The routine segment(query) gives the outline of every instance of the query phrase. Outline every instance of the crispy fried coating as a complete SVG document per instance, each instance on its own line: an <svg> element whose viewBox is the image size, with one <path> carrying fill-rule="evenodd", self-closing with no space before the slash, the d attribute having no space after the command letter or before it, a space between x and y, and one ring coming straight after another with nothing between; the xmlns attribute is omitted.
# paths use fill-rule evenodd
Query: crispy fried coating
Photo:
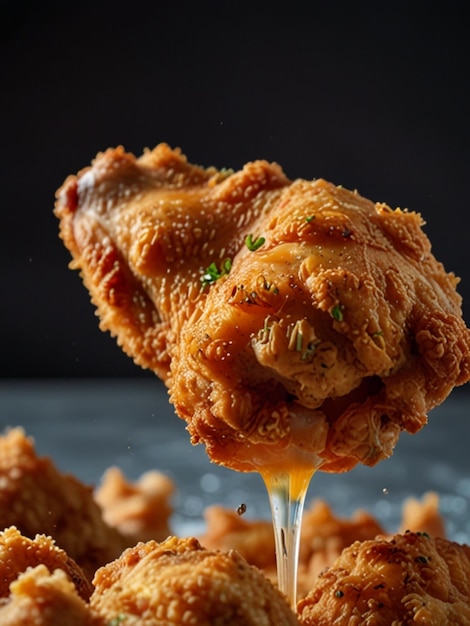
<svg viewBox="0 0 470 626"><path fill-rule="evenodd" d="M251 566L235 551L225 553L204 549L196 539L179 539L172 537L161 543L151 541L143 543L125 551L119 559L98 570L94 580L95 590L90 601L90 606L107 621L120 618L128 626L164 626L190 624L205 626L216 624L227 626L283 626L299 624L285 599L257 568Z"/></svg>
<svg viewBox="0 0 470 626"><path fill-rule="evenodd" d="M303 518L301 536L299 562L298 596L302 597L309 591L320 573L326 567L332 564L342 551L354 542L375 538L379 534L384 533L384 529L371 514L363 510L358 510L350 517L337 517L326 501L316 499L305 513Z"/></svg>
<svg viewBox="0 0 470 626"><path fill-rule="evenodd" d="M426 492L421 500L411 497L407 498L403 504L401 524L397 532L402 534L408 531L412 531L416 532L423 531L432 536L445 538L447 535L445 521L440 512L439 507L439 497L437 493L433 492Z"/></svg>
<svg viewBox="0 0 470 626"><path fill-rule="evenodd" d="M407 532L403 535L396 535L389 539L380 538L355 543L344 550L334 564L320 575L311 591L297 606L300 621L303 626L361 626L368 623L377 626L424 624L428 626L441 626L445 624L464 626L470 622L470 547L452 542L443 538L431 538L428 534Z"/></svg>
<svg viewBox="0 0 470 626"><path fill-rule="evenodd" d="M87 603L78 595L74 586L62 569L56 569L51 573L45 565L36 565L23 573L10 585L11 595L0 602L0 623L5 626L105 626L104 621L92 611Z"/></svg>
<svg viewBox="0 0 470 626"><path fill-rule="evenodd" d="M130 545L153 539L160 541L164 540L171 534L169 520L172 512L171 497L174 492L174 485L170 478L158 471L150 471L145 473L134 483L130 482L118 467L111 467L105 473L99 486L95 491L94 498L103 511L103 518L109 526L117 528L122 535L128 538Z"/></svg>
<svg viewBox="0 0 470 626"><path fill-rule="evenodd" d="M88 600L93 590L91 583L78 565L65 551L58 547L52 538L45 535L37 535L31 539L21 534L17 528L9 527L0 533L0 598L8 597L10 590L10 586L25 570L41 565L47 568L50 573L60 569L73 584L81 599Z"/></svg>
<svg viewBox="0 0 470 626"><path fill-rule="evenodd" d="M299 449L321 462L323 471L346 471L359 462L372 465L391 454L402 429L414 434L425 424L429 410L443 401L454 387L470 379L470 334L461 317L461 299L456 290L458 279L433 257L420 215L369 201L356 193L322 180L289 180L278 165L256 160L235 173L190 165L181 153L162 144L137 159L119 147L99 154L91 166L68 178L57 194L55 212L60 221L60 234L96 305L102 328L110 331L136 362L155 371L169 386L171 400L179 416L186 419L193 443L203 442L211 459L240 471L254 471L278 458L283 450Z"/></svg>
<svg viewBox="0 0 470 626"><path fill-rule="evenodd" d="M274 538L272 522L264 519L248 519L244 516L240 516L237 512L219 505L213 505L206 508L204 512L206 527L204 534L199 537L200 543L209 549L227 551L233 549L240 553L250 564L262 569L264 573L275 579L276 575L276 563Z"/></svg>
<svg viewBox="0 0 470 626"><path fill-rule="evenodd" d="M14 428L0 438L0 528L15 526L24 536L32 538L39 534L51 536L55 541L84 571L91 580L97 568L117 557L128 544L128 540L104 522L100 508L93 498L93 490L71 475L60 473L50 458L37 456L32 438L26 437L22 428Z"/></svg>
<svg viewBox="0 0 470 626"><path fill-rule="evenodd" d="M302 524L298 568L298 597L304 597L314 585L319 575L326 567L331 566L345 548L355 542L373 539L377 536L386 534L385 528L367 511L358 509L349 517L338 517L325 500L315 499L304 512ZM251 564L260 568L269 579L275 582L277 578L275 548L273 529L271 520L253 519L238 515L236 511L218 505L214 505L205 509L206 530L198 539L207 549L227 551L234 548ZM396 532L403 533L407 530L425 532L434 536L446 537L444 521L439 510L439 499L436 493L427 492L421 500L410 498L404 502L400 524Z"/></svg>

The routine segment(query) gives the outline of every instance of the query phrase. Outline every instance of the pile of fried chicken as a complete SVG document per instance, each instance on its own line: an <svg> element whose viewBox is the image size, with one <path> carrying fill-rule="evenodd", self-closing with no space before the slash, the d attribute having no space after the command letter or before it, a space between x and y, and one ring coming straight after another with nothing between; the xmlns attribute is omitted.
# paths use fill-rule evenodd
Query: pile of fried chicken
<svg viewBox="0 0 470 626"><path fill-rule="evenodd" d="M469 624L470 617L470 547L447 540L436 494L429 493L420 501L410 500L404 504L401 524L396 534L390 536L370 514L361 510L348 520L336 517L325 501L315 501L304 516L301 557L300 598L296 609L291 607L275 585L275 552L272 526L269 520L252 520L216 505L206 510L206 532L200 537L177 538L171 534L171 497L175 486L164 474L153 470L131 484L117 468L110 468L97 488L91 489L72 476L59 471L50 458L38 456L33 440L17 427L0 436L0 526L5 529L0 533L0 623L4 626L121 626L213 625L230 626L345 626L368 623L380 625L424 623L433 626Z"/></svg>
<svg viewBox="0 0 470 626"><path fill-rule="evenodd" d="M426 422L429 411L470 378L470 333L462 318L456 277L435 260L419 214L389 207L322 180L289 180L279 165L255 160L237 172L192 166L180 152L162 143L138 158L118 147L98 154L91 166L68 178L58 191L55 212L60 221L60 234L97 308L101 326L115 335L120 346L141 366L151 369L166 382L177 415L186 420L193 443L203 443L211 460L240 471L256 471L287 449L299 449L317 459L323 471L347 471L359 462L372 465L391 455L402 429L415 434Z"/></svg>
<svg viewBox="0 0 470 626"><path fill-rule="evenodd" d="M429 411L445 400L453 388L470 380L470 331L463 322L457 277L434 258L420 215L372 201L324 180L289 180L279 165L255 160L236 172L192 165L180 151L161 144L137 158L120 147L98 154L91 166L68 178L57 192L55 212L60 221L60 235L95 304L102 329L110 332L129 356L164 380L177 415L185 421L193 443L203 443L212 461L240 471L258 471L302 457L325 472L345 472L359 463L373 465L391 455L402 430L414 434L425 425ZM6 517L2 542L20 565L9 566L0 613L1 624L32 623L11 616L34 614L36 624L55 624L56 615L68 609L76 624L117 625L209 624L252 625L467 624L470 619L469 584L470 550L444 538L434 499L413 506L421 527L416 528L404 514L407 525L391 537L365 512L348 521L337 520L324 502L305 513L301 542L298 607L290 607L274 583L275 555L271 525L262 521L246 522L217 507L207 511L208 531L202 538L173 538L167 523L172 484L151 474L132 486L115 468L94 494L69 477L55 480L50 462L42 461L49 476L42 489L42 471L33 473L40 486L30 487L28 470L8 475L26 481L25 493L45 494L36 512L10 489L10 477L4 481L13 513ZM79 505L87 511L83 521L76 514L70 527L62 516L63 501L71 512ZM161 497L163 518L144 521ZM24 435L14 431L11 436L26 447ZM33 555L46 554L41 564Z"/></svg>

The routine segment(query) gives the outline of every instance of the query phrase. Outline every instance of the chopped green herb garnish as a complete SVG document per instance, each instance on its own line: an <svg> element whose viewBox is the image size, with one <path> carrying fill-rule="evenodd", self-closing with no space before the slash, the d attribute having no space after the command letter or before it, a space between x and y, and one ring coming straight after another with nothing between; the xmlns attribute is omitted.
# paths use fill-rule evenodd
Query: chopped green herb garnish
<svg viewBox="0 0 470 626"><path fill-rule="evenodd" d="M260 342L260 343L264 344L268 343L270 336L272 325L271 327L272 320L270 316L269 316L265 319L263 327L258 333L258 337L257 337Z"/></svg>
<svg viewBox="0 0 470 626"><path fill-rule="evenodd" d="M312 215L307 217L306 216L305 221L308 223L312 222L315 218L315 215Z"/></svg>
<svg viewBox="0 0 470 626"><path fill-rule="evenodd" d="M316 349L316 344L313 342L309 342L306 349L302 352L301 359L302 361L306 361L310 359L314 353Z"/></svg>
<svg viewBox="0 0 470 626"><path fill-rule="evenodd" d="M230 258L226 258L223 262L222 266L224 275L225 274L228 274L230 271L232 266L232 262Z"/></svg>
<svg viewBox="0 0 470 626"><path fill-rule="evenodd" d="M331 316L337 321L341 322L343 319L343 314L341 306L338 304L334 306L333 306L330 312Z"/></svg>
<svg viewBox="0 0 470 626"><path fill-rule="evenodd" d="M215 262L212 262L206 269L200 280L203 288L215 282L223 276L229 273L231 269L232 263L231 259L227 258L222 262L219 270Z"/></svg>
<svg viewBox="0 0 470 626"><path fill-rule="evenodd" d="M246 237L245 242L245 244L248 248L251 251L255 251L259 249L265 242L265 238L263 237L259 237L255 240L253 240L253 236L254 235L250 234Z"/></svg>

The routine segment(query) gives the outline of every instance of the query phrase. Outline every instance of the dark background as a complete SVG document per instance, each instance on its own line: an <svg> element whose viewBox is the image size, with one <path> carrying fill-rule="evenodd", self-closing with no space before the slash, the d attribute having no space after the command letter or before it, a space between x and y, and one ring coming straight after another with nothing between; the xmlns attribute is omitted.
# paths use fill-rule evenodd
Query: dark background
<svg viewBox="0 0 470 626"><path fill-rule="evenodd" d="M55 191L67 176L87 165L98 151L120 144L136 155L162 141L181 148L192 163L240 168L246 161L261 158L278 161L289 177L322 178L355 189L370 199L422 212L436 257L460 277L465 317L470 319L470 253L467 230L469 151L469 25L464 2L290 2L286 3L202 2L83 2L0 2L1 93L0 98L1 165L0 279L1 377L149 376L123 355L109 336L100 332L87 294L77 274L66 268L70 258L58 238L57 220L52 213Z"/></svg>

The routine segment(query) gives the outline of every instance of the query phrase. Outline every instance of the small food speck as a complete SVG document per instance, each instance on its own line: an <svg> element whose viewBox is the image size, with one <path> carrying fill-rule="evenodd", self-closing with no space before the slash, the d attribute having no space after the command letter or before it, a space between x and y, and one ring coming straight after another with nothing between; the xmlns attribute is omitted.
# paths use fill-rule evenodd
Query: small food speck
<svg viewBox="0 0 470 626"><path fill-rule="evenodd" d="M247 505L244 503L241 503L237 509L237 512L239 516L240 516L244 515L247 509Z"/></svg>

